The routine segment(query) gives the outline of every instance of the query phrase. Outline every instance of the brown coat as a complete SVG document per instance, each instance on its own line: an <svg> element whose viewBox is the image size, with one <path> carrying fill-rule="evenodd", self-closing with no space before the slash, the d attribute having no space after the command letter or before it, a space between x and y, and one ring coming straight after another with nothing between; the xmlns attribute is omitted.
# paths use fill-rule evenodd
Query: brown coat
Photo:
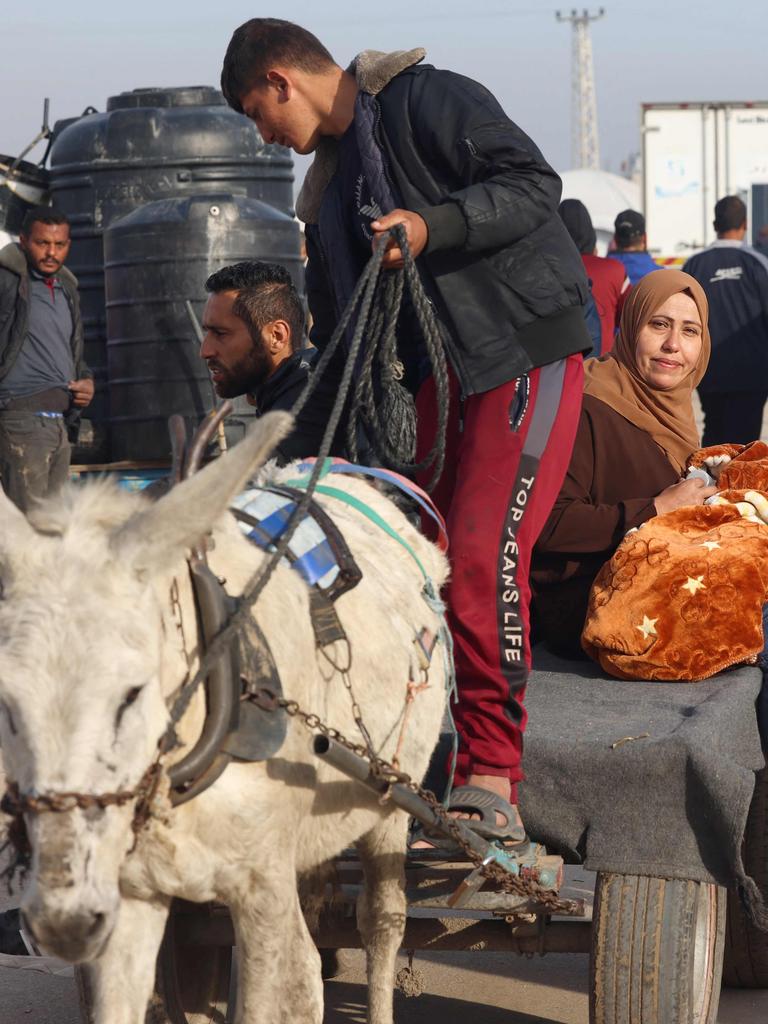
<svg viewBox="0 0 768 1024"><path fill-rule="evenodd" d="M654 497L667 487L677 482L679 477L662 450L646 432L635 426L606 404L593 396L585 395L573 453L563 486L535 548L531 573L535 636L559 653L572 656L580 652L580 636L586 613L589 590L600 568L612 555L626 533L655 515Z"/></svg>

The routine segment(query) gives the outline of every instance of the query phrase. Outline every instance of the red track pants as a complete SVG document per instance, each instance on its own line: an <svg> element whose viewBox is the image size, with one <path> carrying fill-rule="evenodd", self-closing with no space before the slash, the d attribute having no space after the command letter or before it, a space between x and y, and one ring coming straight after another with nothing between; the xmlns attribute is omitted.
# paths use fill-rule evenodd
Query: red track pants
<svg viewBox="0 0 768 1024"><path fill-rule="evenodd" d="M452 575L447 591L448 619L454 640L459 699L454 714L460 739L455 781L462 785L471 773L509 777L512 787L512 801L517 802L516 784L522 779L522 736L527 718L523 701L531 659L529 636L529 570L532 551L561 487L571 455L581 408L583 370L582 355L574 355L482 394L473 395L461 401L458 383L451 373L445 469L431 496L447 521ZM419 421L419 459L429 450L435 434L437 409L434 379L427 379L416 397Z"/></svg>

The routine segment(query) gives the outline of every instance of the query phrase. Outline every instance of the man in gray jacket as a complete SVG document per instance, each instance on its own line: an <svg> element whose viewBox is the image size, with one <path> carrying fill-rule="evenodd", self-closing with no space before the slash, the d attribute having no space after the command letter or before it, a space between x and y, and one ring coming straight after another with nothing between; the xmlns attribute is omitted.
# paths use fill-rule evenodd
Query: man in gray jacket
<svg viewBox="0 0 768 1024"><path fill-rule="evenodd" d="M76 279L64 266L70 245L69 226L65 216L49 207L36 207L27 213L18 244L12 243L0 249L0 474L4 491L25 512L36 501L53 493L68 479L71 449L67 431L67 419L90 403L94 393L93 376L83 360L83 333Z"/></svg>

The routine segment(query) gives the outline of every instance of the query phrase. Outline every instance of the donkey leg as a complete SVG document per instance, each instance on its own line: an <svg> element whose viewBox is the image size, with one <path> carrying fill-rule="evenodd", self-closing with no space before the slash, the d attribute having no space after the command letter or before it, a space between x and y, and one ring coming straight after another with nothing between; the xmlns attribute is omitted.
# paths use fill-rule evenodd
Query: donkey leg
<svg viewBox="0 0 768 1024"><path fill-rule="evenodd" d="M169 902L161 899L151 902L123 898L115 928L102 954L94 961L85 966L88 993L93 1004L93 1024L144 1024L147 1007L154 988L156 961L168 914Z"/></svg>
<svg viewBox="0 0 768 1024"><path fill-rule="evenodd" d="M295 871L286 856L286 863L271 865L273 871L252 872L247 890L242 890L230 904L238 949L238 991L236 1024L278 1024L287 1019L299 1024L322 1024L322 991L319 956L310 938L300 909Z"/></svg>
<svg viewBox="0 0 768 1024"><path fill-rule="evenodd" d="M290 1000L284 1000L280 1020L282 1024L322 1024L324 1008L324 995L320 956L308 928L297 893L291 925L287 930L283 950L282 970L285 984L290 990Z"/></svg>
<svg viewBox="0 0 768 1024"><path fill-rule="evenodd" d="M403 940L406 920L406 906L404 868L407 837L407 815L395 809L357 842L365 883L357 904L357 920L367 959L368 997L368 1024L392 1024L394 975L396 956Z"/></svg>

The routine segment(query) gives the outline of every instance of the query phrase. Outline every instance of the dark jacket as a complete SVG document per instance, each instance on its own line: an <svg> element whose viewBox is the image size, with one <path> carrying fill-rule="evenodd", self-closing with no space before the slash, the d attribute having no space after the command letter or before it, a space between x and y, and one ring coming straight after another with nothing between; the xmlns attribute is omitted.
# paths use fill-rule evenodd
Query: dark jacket
<svg viewBox="0 0 768 1024"><path fill-rule="evenodd" d="M29 287L28 266L26 256L18 244L12 243L0 249L0 381L7 375L13 366L24 341L27 332ZM66 267L62 267L55 275L61 284L70 307L73 326L71 344L76 380L93 376L84 361L83 354L83 327L76 278Z"/></svg>
<svg viewBox="0 0 768 1024"><path fill-rule="evenodd" d="M768 257L739 241L722 239L688 260L683 269L699 281L707 296L709 307L709 327L712 345L712 353L706 373L698 388L701 394L739 392L768 392Z"/></svg>
<svg viewBox="0 0 768 1024"><path fill-rule="evenodd" d="M586 358L590 357L598 357L603 354L602 349L602 329L600 317L597 305L593 295L591 293L584 308L584 314L585 324L589 333L592 343L592 347L589 353L584 354Z"/></svg>
<svg viewBox="0 0 768 1024"><path fill-rule="evenodd" d="M626 533L656 515L654 499L661 491L679 481L679 475L651 436L628 421L607 404L590 395L585 395L573 452L562 488L534 549L530 578L532 591L536 637L556 652L569 657L578 654L590 589L599 569L613 554Z"/></svg>
<svg viewBox="0 0 768 1024"><path fill-rule="evenodd" d="M557 213L562 182L530 139L507 117L495 98L481 85L458 74L418 65L424 51L378 56L366 51L357 58L354 69L361 90L375 97L374 139L402 206L421 214L430 230L427 248L418 261L422 279L446 329L446 348L465 395L487 391L540 366L591 347L583 318L589 289L579 255ZM333 250L321 250L317 223L322 197L335 168L335 139L323 139L297 204L297 215L307 223L307 292L314 323L312 340L320 349L328 341L340 312L333 301L332 270Z"/></svg>
<svg viewBox="0 0 768 1024"><path fill-rule="evenodd" d="M27 333L29 289L28 263L25 254L18 244L12 243L0 249L0 381L7 376L13 366L20 351ZM55 275L61 284L70 308L73 327L70 341L75 371L75 379L91 378L93 374L84 361L83 327L76 278L66 267L62 267ZM72 406L64 416L71 441L76 440L81 412L79 408Z"/></svg>
<svg viewBox="0 0 768 1024"><path fill-rule="evenodd" d="M278 368L251 397L255 404L257 415L261 416L270 411L281 410L290 412L309 381L310 365L306 352L297 352L280 364ZM303 416L293 430L277 447L277 457L280 464L317 455L322 439L325 421Z"/></svg>

